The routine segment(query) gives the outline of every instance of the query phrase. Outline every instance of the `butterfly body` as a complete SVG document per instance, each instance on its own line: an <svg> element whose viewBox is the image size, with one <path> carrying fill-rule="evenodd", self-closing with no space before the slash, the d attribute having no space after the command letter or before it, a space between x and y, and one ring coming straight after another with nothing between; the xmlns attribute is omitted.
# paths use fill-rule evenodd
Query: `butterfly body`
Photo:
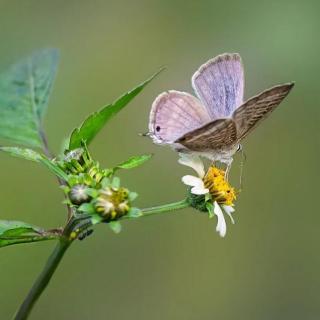
<svg viewBox="0 0 320 320"><path fill-rule="evenodd" d="M239 144L226 148L219 149L204 151L193 151L186 148L180 148L182 149L176 148L172 148L176 151L180 153L192 154L200 156L208 159L212 161L213 162L219 161L222 163L229 165L231 164L233 160L233 156L239 149Z"/></svg>
<svg viewBox="0 0 320 320"><path fill-rule="evenodd" d="M149 134L155 143L169 145L178 152L199 154L214 161L220 161L227 164L232 163L232 157L238 148L241 140L275 109L291 90L293 83L284 84L273 87L243 102L244 80L243 69L241 59L238 54L222 54L210 60L199 68L192 77L192 85L197 97L191 95L187 93L173 90L160 94L155 100L151 109L149 127Z"/></svg>

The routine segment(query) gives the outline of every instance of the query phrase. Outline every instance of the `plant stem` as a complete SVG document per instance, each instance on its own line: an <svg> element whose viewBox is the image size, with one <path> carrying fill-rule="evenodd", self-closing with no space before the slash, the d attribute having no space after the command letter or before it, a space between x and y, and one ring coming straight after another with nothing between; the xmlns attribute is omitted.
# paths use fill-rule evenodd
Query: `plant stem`
<svg viewBox="0 0 320 320"><path fill-rule="evenodd" d="M39 136L42 142L43 148L43 150L46 156L50 159L54 158L54 156L51 152L49 148L47 137L45 131L43 129L42 124L39 124L38 130Z"/></svg>
<svg viewBox="0 0 320 320"><path fill-rule="evenodd" d="M66 251L72 242L66 238L62 237L59 241L51 255L48 260L43 270L39 276L22 304L16 314L14 318L16 320L22 320L27 319L34 305L38 299L41 294L47 286L51 278L59 264Z"/></svg>
<svg viewBox="0 0 320 320"><path fill-rule="evenodd" d="M185 208L190 206L187 199L185 199L180 201L168 204L158 206L147 208L141 209L142 213L142 217L146 216L150 216L154 214L169 212L175 210L177 210Z"/></svg>
<svg viewBox="0 0 320 320"><path fill-rule="evenodd" d="M47 286L55 271L69 246L70 246L73 240L67 235L71 235L72 231L79 227L85 229L89 226L85 223L88 218L86 215L77 219L70 220L68 224L65 228L63 234L53 252L49 258L43 270L39 276L31 289L28 294L26 298L15 315L14 320L23 320L27 319L34 305L40 296ZM146 216L150 216L155 214L168 212L185 208L190 206L186 198L184 200L172 203L148 208L142 209L142 217Z"/></svg>
<svg viewBox="0 0 320 320"><path fill-rule="evenodd" d="M43 128L41 123L40 122L38 129L39 136L42 142L42 147L43 151L48 158L50 160L54 158L54 155L50 150L47 138L47 136ZM69 205L66 205L67 209L67 223L69 222L72 216L72 211ZM65 183L61 178L57 177L58 182L60 186L66 185L65 184ZM65 194L65 198L67 199L67 197Z"/></svg>

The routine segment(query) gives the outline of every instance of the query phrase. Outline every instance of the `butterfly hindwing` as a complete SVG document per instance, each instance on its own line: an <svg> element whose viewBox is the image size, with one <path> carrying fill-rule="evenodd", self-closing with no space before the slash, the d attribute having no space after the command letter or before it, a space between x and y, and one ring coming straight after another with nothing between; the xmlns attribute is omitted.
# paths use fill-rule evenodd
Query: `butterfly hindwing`
<svg viewBox="0 0 320 320"><path fill-rule="evenodd" d="M192 77L192 85L197 95L206 107L212 120L229 117L235 109L243 103L244 79L244 75L242 63L240 55L236 53L231 54L225 53L210 60L199 68Z"/></svg>
<svg viewBox="0 0 320 320"><path fill-rule="evenodd" d="M221 119L215 120L199 128L187 133L183 136L174 142L181 144L189 149L189 150L194 151L202 152L222 149L235 143L237 138L236 126L232 119L228 118L229 119Z"/></svg>
<svg viewBox="0 0 320 320"><path fill-rule="evenodd" d="M232 117L235 123L237 128L237 132L238 140L241 140L276 108L288 94L292 88L294 84L292 83L285 84L276 86L264 91L248 100L242 105L237 109L234 112Z"/></svg>

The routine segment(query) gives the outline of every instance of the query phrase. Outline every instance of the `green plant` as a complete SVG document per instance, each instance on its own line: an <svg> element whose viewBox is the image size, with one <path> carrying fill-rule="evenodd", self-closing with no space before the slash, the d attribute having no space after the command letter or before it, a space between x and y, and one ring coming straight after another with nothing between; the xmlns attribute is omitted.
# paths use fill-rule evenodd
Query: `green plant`
<svg viewBox="0 0 320 320"><path fill-rule="evenodd" d="M147 80L102 109L88 116L80 126L72 131L62 157L51 154L42 122L46 110L56 71L58 59L58 53L54 48L37 52L14 66L0 76L0 138L21 146L0 146L0 150L13 156L38 163L43 165L57 177L59 185L63 192L67 211L66 225L48 230L25 222L0 220L0 247L24 243L29 243L48 240L56 240L57 244L47 263L16 314L15 319L27 319L33 306L49 282L60 261L71 244L77 239L82 240L90 234L95 224L104 223L117 233L121 231L121 220L139 218L159 213L185 208L191 206L201 211L208 212L210 217L216 215L221 223L221 210L218 204L231 204L233 199L229 197L227 203L224 195L229 186L224 180L223 171L219 170L213 179L208 173L203 179L204 183L210 184L207 195L199 196L190 193L186 199L177 202L144 209L135 207L133 203L138 194L122 186L117 175L120 170L132 169L141 165L150 159L151 155L134 156L123 162L111 168L101 168L100 164L91 155L88 149L88 145L108 121L127 105L132 99L140 93L161 70ZM180 163L192 166L184 160Z"/></svg>

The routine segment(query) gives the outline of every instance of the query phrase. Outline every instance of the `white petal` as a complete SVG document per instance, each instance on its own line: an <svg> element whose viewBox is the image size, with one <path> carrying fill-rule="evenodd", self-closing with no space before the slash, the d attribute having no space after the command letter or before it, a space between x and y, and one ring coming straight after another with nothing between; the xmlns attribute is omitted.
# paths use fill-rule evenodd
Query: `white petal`
<svg viewBox="0 0 320 320"><path fill-rule="evenodd" d="M182 177L182 182L187 185L194 187L202 187L203 185L203 181L199 178L194 176L188 175L186 175Z"/></svg>
<svg viewBox="0 0 320 320"><path fill-rule="evenodd" d="M194 187L191 189L191 193L198 195L203 195L209 193L209 191L205 186L203 182L200 178L189 175L187 175L181 178L184 184Z"/></svg>
<svg viewBox="0 0 320 320"><path fill-rule="evenodd" d="M196 186L191 189L191 193L195 194L196 195L204 195L210 192L209 191L209 190L203 187L200 187Z"/></svg>
<svg viewBox="0 0 320 320"><path fill-rule="evenodd" d="M178 161L180 164L188 166L194 169L197 173L200 178L203 178L205 174L204 167L204 165L202 161L199 156L188 154L179 154L180 158L179 157Z"/></svg>
<svg viewBox="0 0 320 320"><path fill-rule="evenodd" d="M235 222L232 216L232 214L235 210L232 206L228 205L223 205L223 208L225 212L230 218L232 223L234 224Z"/></svg>
<svg viewBox="0 0 320 320"><path fill-rule="evenodd" d="M214 205L214 212L217 217L218 221L217 223L216 230L222 238L223 237L226 235L226 224L223 213L218 203L215 201L213 205Z"/></svg>

